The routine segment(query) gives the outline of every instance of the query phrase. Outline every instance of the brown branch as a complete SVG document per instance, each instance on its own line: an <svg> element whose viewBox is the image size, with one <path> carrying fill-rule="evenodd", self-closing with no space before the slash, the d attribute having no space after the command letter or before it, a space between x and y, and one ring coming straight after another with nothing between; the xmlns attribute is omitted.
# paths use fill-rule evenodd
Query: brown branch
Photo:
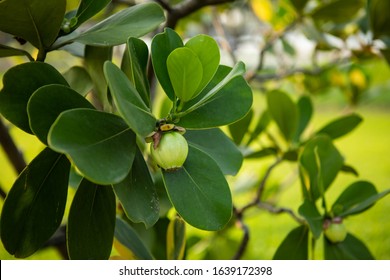
<svg viewBox="0 0 390 280"><path fill-rule="evenodd" d="M242 213L239 213L235 207L233 209L234 213L237 217L237 226L243 230L243 237L239 247L232 259L235 260L240 260L243 255L246 249L249 242L250 234L248 226L243 222L243 218Z"/></svg>
<svg viewBox="0 0 390 280"><path fill-rule="evenodd" d="M266 210L271 213L275 214L279 214L286 213L290 215L294 220L301 224L305 224L306 222L306 221L295 214L291 209L282 207L276 207L273 205L268 203L260 202L257 205L258 207Z"/></svg>

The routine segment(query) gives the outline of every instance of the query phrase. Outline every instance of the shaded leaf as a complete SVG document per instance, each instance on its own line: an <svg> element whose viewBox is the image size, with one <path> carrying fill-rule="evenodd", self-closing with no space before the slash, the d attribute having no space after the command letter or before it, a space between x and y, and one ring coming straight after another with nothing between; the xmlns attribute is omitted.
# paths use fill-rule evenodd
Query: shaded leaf
<svg viewBox="0 0 390 280"><path fill-rule="evenodd" d="M0 44L0 57L20 56L26 56L31 60L32 58L30 54L24 50L10 47L5 45Z"/></svg>
<svg viewBox="0 0 390 280"><path fill-rule="evenodd" d="M85 179L84 178L77 190L70 209L67 227L67 242L69 257L73 260L101 260L108 259L110 255L113 242L115 226L115 219L116 207L115 196L111 186L105 186L97 185Z"/></svg>
<svg viewBox="0 0 390 280"><path fill-rule="evenodd" d="M78 66L74 66L64 73L63 74L64 77L72 89L73 89L79 93L80 95L85 96L92 90L93 86L94 86L91 78L89 74L86 70L85 68Z"/></svg>
<svg viewBox="0 0 390 280"><path fill-rule="evenodd" d="M1 216L1 236L2 242L7 251L19 258L24 258L30 256L41 247L54 233L60 225L62 220L66 204L70 164L65 156L54 152L50 149L46 148L27 166L17 178L8 194L3 206Z"/></svg>
<svg viewBox="0 0 390 280"><path fill-rule="evenodd" d="M314 20L330 21L334 23L340 23L347 22L355 16L359 10L363 8L365 1L359 0L335 0L328 3L325 3L321 5L312 12L311 15Z"/></svg>
<svg viewBox="0 0 390 280"><path fill-rule="evenodd" d="M68 85L66 81L58 71L52 66L48 64L40 62L30 62L15 66L8 70L3 77L3 84L4 86L0 93L0 113L12 123L27 133L31 133L27 111L27 105L30 98L34 91L43 86L51 84L55 84Z"/></svg>
<svg viewBox="0 0 390 280"><path fill-rule="evenodd" d="M167 232L167 260L183 260L184 256L186 241L186 226L184 221L180 217L176 217L170 221Z"/></svg>
<svg viewBox="0 0 390 280"><path fill-rule="evenodd" d="M176 210L185 221L195 227L205 230L221 230L229 221L232 214L232 200L230 190L225 178L215 161L202 151L190 146L188 157L182 168L172 172L163 172L164 183L169 197Z"/></svg>
<svg viewBox="0 0 390 280"><path fill-rule="evenodd" d="M298 113L299 117L298 118L298 124L296 132L294 138L295 141L299 141L301 135L304 131L309 123L313 113L313 106L310 97L304 95L297 101Z"/></svg>
<svg viewBox="0 0 390 280"><path fill-rule="evenodd" d="M268 111L266 109L261 115L257 124L255 128L251 134L250 137L247 142L246 145L248 145L260 135L267 127L271 120L271 117Z"/></svg>
<svg viewBox="0 0 390 280"><path fill-rule="evenodd" d="M132 129L138 134L143 137L145 137L153 131L156 124L156 120L146 105L133 85L126 76L116 65L109 61L104 64L104 72L112 95L116 106L119 112L130 127Z"/></svg>
<svg viewBox="0 0 390 280"><path fill-rule="evenodd" d="M373 260L374 258L369 250L363 242L357 238L350 234L348 234L346 238L343 242L337 243L332 243L324 237L324 256L326 260Z"/></svg>
<svg viewBox="0 0 390 280"><path fill-rule="evenodd" d="M341 169L342 172L349 173L355 175L357 178L359 175L359 174L357 170L352 166L345 164L344 164Z"/></svg>
<svg viewBox="0 0 390 280"><path fill-rule="evenodd" d="M292 230L286 237L282 242L278 248L273 258L275 260L308 260L308 232L309 232L307 227L302 225Z"/></svg>
<svg viewBox="0 0 390 280"><path fill-rule="evenodd" d="M326 125L322 128L316 133L317 135L322 134L327 134L330 138L334 139L338 138L347 134L357 127L362 121L364 119L358 115L354 113L351 114L346 116L344 116L333 121Z"/></svg>
<svg viewBox="0 0 390 280"><path fill-rule="evenodd" d="M291 2L295 8L300 14L306 5L308 1L309 0L291 0Z"/></svg>
<svg viewBox="0 0 390 280"><path fill-rule="evenodd" d="M228 126L230 134L232 137L236 145L240 145L246 133L248 132L250 123L251 123L253 116L253 110L250 110L246 116L240 120Z"/></svg>
<svg viewBox="0 0 390 280"><path fill-rule="evenodd" d="M72 160L82 174L91 181L101 184L113 184L118 183L124 179L129 172L134 160L136 144L135 143L135 135L121 118L115 115L99 111L88 109L73 109L61 113L51 128L48 137L48 142L50 147L59 152L66 153Z"/></svg>
<svg viewBox="0 0 390 280"><path fill-rule="evenodd" d="M254 151L246 153L244 157L247 159L252 159L256 158L256 159L265 157L273 155L277 155L278 150L276 148L272 147L267 147L260 150L256 151Z"/></svg>
<svg viewBox="0 0 390 280"><path fill-rule="evenodd" d="M77 23L73 28L75 29L83 23L95 15L111 2L111 0L82 0L77 10L76 16L77 18Z"/></svg>
<svg viewBox="0 0 390 280"><path fill-rule="evenodd" d="M368 9L369 15L370 27L375 39L381 38L383 36L390 36L390 20L388 16L388 12L390 9L390 2L381 0L368 0Z"/></svg>
<svg viewBox="0 0 390 280"><path fill-rule="evenodd" d="M309 225L309 226L314 237L314 238L318 239L320 236L322 232L323 226L323 218L321 214L319 212L314 202L309 200L305 199L303 204L299 207L298 211L300 215L304 217Z"/></svg>

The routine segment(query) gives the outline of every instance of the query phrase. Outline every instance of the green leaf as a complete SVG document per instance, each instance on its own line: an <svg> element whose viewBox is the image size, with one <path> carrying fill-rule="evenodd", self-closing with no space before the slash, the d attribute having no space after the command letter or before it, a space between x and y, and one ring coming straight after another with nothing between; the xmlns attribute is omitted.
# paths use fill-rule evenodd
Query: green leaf
<svg viewBox="0 0 390 280"><path fill-rule="evenodd" d="M318 239L320 236L322 232L323 226L323 218L321 214L319 212L314 202L309 200L305 199L303 204L300 206L298 210L299 214L303 216L306 220L313 234L314 238Z"/></svg>
<svg viewBox="0 0 390 280"><path fill-rule="evenodd" d="M220 65L219 69L213 79L201 94L196 98L190 101L184 107L182 115L178 124L189 129L203 129L216 127L224 125L230 124L242 118L247 114L251 107L253 98L251 89L245 80L242 76L243 64L238 64L236 68L232 70L228 67Z"/></svg>
<svg viewBox="0 0 390 280"><path fill-rule="evenodd" d="M27 133L31 133L27 111L27 105L30 98L34 91L45 85L56 84L68 85L66 81L54 67L48 64L40 62L30 62L15 66L10 69L4 74L3 81L4 86L0 93L0 113L12 123Z"/></svg>
<svg viewBox="0 0 390 280"><path fill-rule="evenodd" d="M266 109L261 115L258 122L255 127L255 129L251 133L250 137L247 142L246 145L249 146L249 144L259 136L267 127L271 120L271 117L268 111Z"/></svg>
<svg viewBox="0 0 390 280"><path fill-rule="evenodd" d="M169 197L176 210L186 222L197 228L205 230L221 230L229 221L232 214L232 200L230 190L225 178L220 169L213 159L203 152L191 146L190 145L188 157L182 168L172 172L163 172L164 183Z"/></svg>
<svg viewBox="0 0 390 280"><path fill-rule="evenodd" d="M184 256L186 241L186 226L184 221L180 217L176 217L170 221L167 232L167 260L183 260Z"/></svg>
<svg viewBox="0 0 390 280"><path fill-rule="evenodd" d="M110 0L81 0L80 4L77 10L76 16L77 18L77 24L72 28L75 29L83 23L95 15L105 7L112 1Z"/></svg>
<svg viewBox="0 0 390 280"><path fill-rule="evenodd" d="M357 178L359 175L359 174L357 170L352 166L345 164L344 164L341 169L341 171L345 173L349 173L355 175Z"/></svg>
<svg viewBox="0 0 390 280"><path fill-rule="evenodd" d="M252 159L256 158L257 159L273 155L277 155L278 151L276 148L272 147L267 147L262 149L261 149L257 151L251 151L246 153L245 156L246 159Z"/></svg>
<svg viewBox="0 0 390 280"><path fill-rule="evenodd" d="M243 158L242 154L230 139L229 139L219 128L205 130L187 131L184 135L188 142L190 146L196 148L209 155L217 164L220 168L223 173L227 175L235 175L239 170L242 164Z"/></svg>
<svg viewBox="0 0 390 280"><path fill-rule="evenodd" d="M333 121L326 125L322 128L316 133L317 135L322 134L327 134L330 138L334 139L338 138L347 134L357 127L362 121L363 119L358 114L352 113L352 114L345 116L344 116Z"/></svg>
<svg viewBox="0 0 390 280"><path fill-rule="evenodd" d="M205 87L211 80L215 74L218 68L220 60L220 56L219 47L215 40L211 37L206 35L201 34L192 38L186 42L185 46L193 51L197 56L201 62L203 71L202 79L196 92L201 92Z"/></svg>
<svg viewBox="0 0 390 280"><path fill-rule="evenodd" d="M151 114L150 110L146 105L133 85L126 76L116 65L109 61L104 64L104 72L112 95L116 106L119 112L128 124L136 133L142 137L145 137L154 130L156 123L155 117Z"/></svg>
<svg viewBox="0 0 390 280"><path fill-rule="evenodd" d="M298 118L298 124L296 132L294 138L295 141L299 141L301 135L304 131L309 123L313 113L313 106L310 97L304 95L297 101L298 113L299 117Z"/></svg>
<svg viewBox="0 0 390 280"><path fill-rule="evenodd" d="M244 137L249 130L249 127L253 117L253 110L250 110L246 116L240 120L228 126L230 134L232 137L236 145L240 145Z"/></svg>
<svg viewBox="0 0 390 280"><path fill-rule="evenodd" d="M314 201L321 197L336 177L343 165L344 159L334 145L329 137L325 135L318 136L310 140L305 146L299 158L300 169L301 173L301 182L304 190L309 192L304 194L307 199Z"/></svg>
<svg viewBox="0 0 390 280"><path fill-rule="evenodd" d="M295 8L300 14L305 7L308 1L309 0L291 0L291 2Z"/></svg>
<svg viewBox="0 0 390 280"><path fill-rule="evenodd" d="M377 201L390 193L390 189L387 190L380 193L378 193L375 187L372 183L365 181L359 181L355 182L345 189L335 202L332 207L332 211L335 216L345 217L349 215L352 215L360 213L366 210L375 204Z"/></svg>
<svg viewBox="0 0 390 280"><path fill-rule="evenodd" d="M317 21L321 20L322 21L329 21L335 23L342 23L350 21L357 13L361 9L362 9L366 1L358 0L335 0L321 5L312 12L311 15L312 18Z"/></svg>
<svg viewBox="0 0 390 280"><path fill-rule="evenodd" d="M41 50L50 47L57 37L64 17L65 12L66 0L60 0L44 1L38 0L4 0L0 2L0 30L30 42L32 45Z"/></svg>
<svg viewBox="0 0 390 280"><path fill-rule="evenodd" d="M87 108L94 109L94 107L84 98L79 94L67 86L59 85L48 85L40 88L32 95L29 101L27 109L30 122L31 129L41 142L47 145L47 138L50 128L59 115L64 111L76 108Z"/></svg>
<svg viewBox="0 0 390 280"><path fill-rule="evenodd" d="M14 255L19 258L24 258L30 256L42 246L54 233L60 225L62 220L66 204L70 163L64 155L58 154L46 148L26 167L18 177L8 194L3 206L1 216L1 238L4 246L9 253Z"/></svg>
<svg viewBox="0 0 390 280"><path fill-rule="evenodd" d="M308 260L308 230L307 226L302 225L292 230L286 237L280 245L277 250L273 258L275 260Z"/></svg>
<svg viewBox="0 0 390 280"><path fill-rule="evenodd" d="M202 80L203 74L203 69L202 64L198 57L191 49L184 47L178 48L171 52L167 59L167 66L168 72L175 94L178 98L184 102L186 102L196 97L200 92L197 90Z"/></svg>
<svg viewBox="0 0 390 280"><path fill-rule="evenodd" d="M286 140L290 141L296 132L298 125L298 109L296 105L287 94L279 90L276 90L266 93L268 108L270 114L276 123L279 129Z"/></svg>
<svg viewBox="0 0 390 280"><path fill-rule="evenodd" d="M66 44L74 42L79 42L87 45L96 46L113 46L126 43L126 42L129 37L140 37L156 29L165 19L163 9L157 4L152 2L140 4L124 9L119 12L100 22L85 31L81 33L74 32L67 36L62 37L58 40L53 48L58 48Z"/></svg>
<svg viewBox="0 0 390 280"><path fill-rule="evenodd" d="M64 77L72 89L73 89L79 93L80 95L85 96L91 91L93 87L93 83L91 78L89 74L86 70L85 68L78 66L74 66L64 73L63 74Z"/></svg>
<svg viewBox="0 0 390 280"><path fill-rule="evenodd" d="M115 200L115 196L111 186L105 186L97 185L85 179L84 178L77 190L70 209L67 227L67 239L68 253L71 260L101 260L108 259L112 248L115 226L116 204Z"/></svg>
<svg viewBox="0 0 390 280"><path fill-rule="evenodd" d="M346 238L343 242L337 243L332 243L324 237L324 256L326 260L374 260L374 258L369 250L363 242L357 238L350 234L348 234Z"/></svg>
<svg viewBox="0 0 390 280"><path fill-rule="evenodd" d="M136 259L145 260L152 260L155 258L151 254L138 235L134 229L127 223L118 217L116 218L115 235L115 239L133 253Z"/></svg>
<svg viewBox="0 0 390 280"><path fill-rule="evenodd" d="M0 58L2 57L19 56L27 56L30 60L34 60L33 59L29 53L24 50L10 47L5 45L0 44Z"/></svg>
<svg viewBox="0 0 390 280"><path fill-rule="evenodd" d="M73 109L61 113L49 131L48 140L49 146L59 152L66 153L72 160L82 174L89 180L102 185L118 183L124 179L129 172L134 160L136 144L135 143L135 135L121 118L115 115L90 109Z"/></svg>
<svg viewBox="0 0 390 280"><path fill-rule="evenodd" d="M174 91L168 72L166 61L171 52L177 48L183 47L183 43L181 37L173 30L169 28L166 28L163 33L158 34L153 38L151 46L151 57L155 73L158 80L163 89L171 101L175 100L175 95Z"/></svg>
<svg viewBox="0 0 390 280"><path fill-rule="evenodd" d="M135 38L129 38L127 42L127 47L123 57L121 67L137 90L142 99L148 107L150 103L150 95L149 82L147 76L147 69L148 65L149 55L148 47L145 42L139 39Z"/></svg>
<svg viewBox="0 0 390 280"><path fill-rule="evenodd" d="M381 0L368 0L368 7L370 26L374 36L374 39L377 39L383 36L390 36L390 20L388 16L388 12L390 9L390 2Z"/></svg>
<svg viewBox="0 0 390 280"><path fill-rule="evenodd" d="M140 222L144 223L146 228L149 228L155 224L159 217L159 203L157 193L151 176L147 165L140 150L137 147L135 158L130 172L126 178L121 182L113 186L116 194L127 216L132 222L136 223Z"/></svg>

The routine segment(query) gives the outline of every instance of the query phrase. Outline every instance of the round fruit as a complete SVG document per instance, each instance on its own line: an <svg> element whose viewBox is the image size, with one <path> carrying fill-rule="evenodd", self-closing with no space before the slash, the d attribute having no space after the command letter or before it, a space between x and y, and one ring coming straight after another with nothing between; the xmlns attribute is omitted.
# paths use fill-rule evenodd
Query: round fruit
<svg viewBox="0 0 390 280"><path fill-rule="evenodd" d="M185 138L178 132L168 132L162 134L160 141L158 143L157 147L153 147L156 145L151 144L150 151L151 149L151 155L154 160L161 168L165 170L170 171L180 168L184 163L187 157L188 153L188 144Z"/></svg>
<svg viewBox="0 0 390 280"><path fill-rule="evenodd" d="M345 225L341 222L331 222L328 226L324 231L325 235L329 241L333 242L331 243L336 243L344 241L347 235L347 231Z"/></svg>

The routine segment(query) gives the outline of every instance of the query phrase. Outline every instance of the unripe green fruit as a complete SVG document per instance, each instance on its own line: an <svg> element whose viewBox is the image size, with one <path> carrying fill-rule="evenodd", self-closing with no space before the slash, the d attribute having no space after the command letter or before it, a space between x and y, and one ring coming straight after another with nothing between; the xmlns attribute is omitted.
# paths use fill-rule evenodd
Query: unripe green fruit
<svg viewBox="0 0 390 280"><path fill-rule="evenodd" d="M154 160L159 166L165 170L170 171L180 168L184 163L187 157L188 153L188 144L185 138L178 132L168 132L162 134L161 138L156 148L155 149L152 143L150 148L151 152L151 155Z"/></svg>
<svg viewBox="0 0 390 280"><path fill-rule="evenodd" d="M324 231L325 235L329 241L330 240L332 243L336 243L344 241L347 235L347 231L345 225L342 223L335 223L333 222L329 224L329 225Z"/></svg>

